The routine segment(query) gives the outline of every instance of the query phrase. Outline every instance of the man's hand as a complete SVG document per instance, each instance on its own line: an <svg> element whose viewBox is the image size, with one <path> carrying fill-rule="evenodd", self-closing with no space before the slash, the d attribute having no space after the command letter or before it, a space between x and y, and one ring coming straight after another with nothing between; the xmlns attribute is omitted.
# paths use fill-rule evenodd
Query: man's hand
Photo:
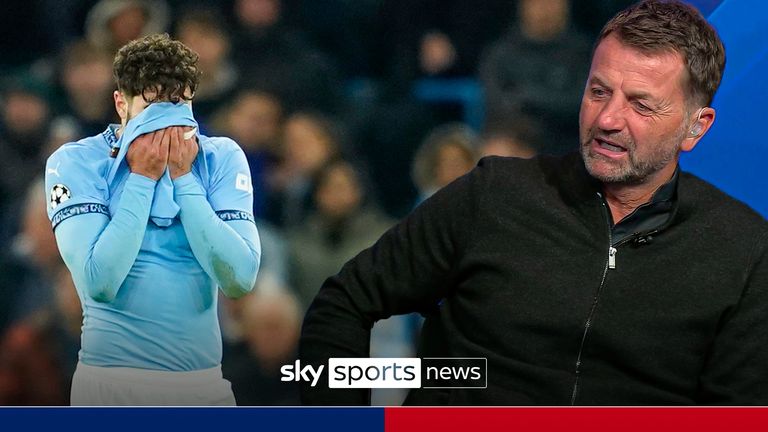
<svg viewBox="0 0 768 432"><path fill-rule="evenodd" d="M126 156L131 172L139 174L157 181L163 174L168 163L171 133L166 129L165 129L141 135L132 142L129 148Z"/></svg>
<svg viewBox="0 0 768 432"><path fill-rule="evenodd" d="M175 179L190 172L192 165L198 153L198 145L196 136L193 135L190 139L184 139L185 127L171 127L166 130L166 134L170 134L170 142L168 164L171 178Z"/></svg>

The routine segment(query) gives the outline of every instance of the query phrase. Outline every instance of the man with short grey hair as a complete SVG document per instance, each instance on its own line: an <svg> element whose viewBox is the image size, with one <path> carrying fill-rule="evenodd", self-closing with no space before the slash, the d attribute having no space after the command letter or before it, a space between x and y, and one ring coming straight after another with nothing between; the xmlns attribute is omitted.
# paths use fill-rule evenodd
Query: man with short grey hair
<svg viewBox="0 0 768 432"><path fill-rule="evenodd" d="M421 342L420 357L487 357L487 389L413 389L405 403L420 405L621 405L768 404L768 222L757 213L678 166L679 153L692 150L713 124L716 112L710 105L724 70L725 52L719 37L698 11L679 1L647 0L619 13L605 26L594 51L580 112L580 152L562 157L516 158L484 158L471 173L446 186L325 283L305 317L300 352L302 362L320 365L330 357L367 357L369 329L376 320L417 310L426 316ZM313 404L366 404L366 391L303 387L303 402Z"/></svg>

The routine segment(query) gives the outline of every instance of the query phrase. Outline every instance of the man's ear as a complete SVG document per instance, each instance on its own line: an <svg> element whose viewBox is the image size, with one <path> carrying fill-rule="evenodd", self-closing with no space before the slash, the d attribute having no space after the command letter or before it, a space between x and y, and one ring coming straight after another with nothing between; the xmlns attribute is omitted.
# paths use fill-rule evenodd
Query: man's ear
<svg viewBox="0 0 768 432"><path fill-rule="evenodd" d="M710 107L702 107L697 113L696 117L689 128L683 141L681 144L681 150L687 152L692 150L703 136L706 134L714 122L716 114L715 110Z"/></svg>
<svg viewBox="0 0 768 432"><path fill-rule="evenodd" d="M128 115L128 102L126 97L123 93L116 89L113 93L113 97L116 111L121 119L121 123L125 125Z"/></svg>

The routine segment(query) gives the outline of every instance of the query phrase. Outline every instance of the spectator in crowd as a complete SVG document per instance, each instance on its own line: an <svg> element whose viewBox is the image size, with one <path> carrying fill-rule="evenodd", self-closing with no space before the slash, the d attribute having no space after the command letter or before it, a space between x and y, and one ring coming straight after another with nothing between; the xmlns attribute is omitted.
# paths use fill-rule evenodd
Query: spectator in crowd
<svg viewBox="0 0 768 432"><path fill-rule="evenodd" d="M292 285L296 291L303 307L307 307L316 294L320 283L328 277L338 272L344 262L369 245L394 223L376 209L367 193L366 187L359 172L348 161L336 160L326 165L319 171L313 197L315 211L308 217L306 221L289 232L289 255L291 262Z"/></svg>
<svg viewBox="0 0 768 432"><path fill-rule="evenodd" d="M69 46L64 53L62 61L60 78L63 94L63 106L60 110L60 115L67 117L77 126L79 135L93 135L102 131L105 124L118 122L114 109L112 95L114 84L112 73L112 64L113 56L108 52L94 46L85 40L80 40Z"/></svg>
<svg viewBox="0 0 768 432"><path fill-rule="evenodd" d="M317 112L295 112L285 120L278 164L269 179L269 195L267 207L269 221L281 227L293 227L303 222L311 206L315 177L323 166L342 152L343 135L340 127L336 120Z"/></svg>
<svg viewBox="0 0 768 432"><path fill-rule="evenodd" d="M487 120L480 141L480 157L491 156L515 157L528 159L534 157L541 146L540 139L541 130L535 119L520 116L508 119Z"/></svg>
<svg viewBox="0 0 768 432"><path fill-rule="evenodd" d="M419 202L424 200L449 183L470 171L477 162L477 149L479 138L467 125L459 124L446 124L434 129L421 145L414 160L412 176L420 192Z"/></svg>
<svg viewBox="0 0 768 432"><path fill-rule="evenodd" d="M423 77L473 76L476 72L479 57L487 44L501 36L506 24L511 18L513 11L512 2L505 0L480 0L469 2L462 0L387 0L382 3L380 19L382 26L380 41L382 50L387 57L383 60L388 66L382 68L388 77L401 85L408 85L412 80Z"/></svg>
<svg viewBox="0 0 768 432"><path fill-rule="evenodd" d="M30 75L23 77L15 77L9 80L2 94L2 105L0 109L0 173L0 209L12 203L24 194L32 179L39 174L40 168L44 163L43 148L48 141L51 114L50 99L51 92L48 84Z"/></svg>
<svg viewBox="0 0 768 432"><path fill-rule="evenodd" d="M41 306L38 310L11 327L0 341L0 405L32 405L36 406L61 405L69 405L71 380L77 361L77 353L80 347L80 325L82 321L82 314L80 302L70 275L64 264L60 262L53 273L54 301L50 304Z"/></svg>
<svg viewBox="0 0 768 432"><path fill-rule="evenodd" d="M80 344L80 326L82 318L79 300L70 276L61 259L46 213L46 201L39 198L44 187L42 179L38 178L31 183L24 197L19 230L8 253L3 253L4 258L0 260L0 291L11 294L12 301L4 318L12 321L13 325L0 333L0 386L0 405L68 405L71 378L74 371Z"/></svg>
<svg viewBox="0 0 768 432"><path fill-rule="evenodd" d="M372 184L382 207L387 214L398 217L405 215L412 209L418 195L410 176L413 160L418 147L432 128L439 124L432 110L409 95L399 95L392 93L371 104L367 104L354 113L355 118L351 123L355 153L370 170Z"/></svg>
<svg viewBox="0 0 768 432"><path fill-rule="evenodd" d="M259 90L248 88L242 88L236 92L231 103L220 109L214 116L210 126L213 131L226 136L230 136L238 142L243 150L249 163L254 193L254 215L258 218L264 218L266 214L267 184L269 173L273 171L277 162L277 155L283 128L283 111L281 102L276 96Z"/></svg>
<svg viewBox="0 0 768 432"><path fill-rule="evenodd" d="M195 96L195 112L196 116L205 128L216 109L222 106L231 99L237 87L239 76L237 69L230 58L231 40L222 18L216 9L195 9L183 14L176 25L176 34L179 40L199 55L199 65L202 72L200 84Z"/></svg>
<svg viewBox="0 0 768 432"><path fill-rule="evenodd" d="M359 171L351 164L343 160L336 160L325 166L319 174L314 196L315 210L304 223L289 233L289 255L291 262L292 285L297 293L303 309L307 307L322 282L339 271L344 262L372 244L394 222L378 210L368 192L368 188ZM378 322L371 333L371 353L372 357L406 357L414 355L414 334L420 323L417 317L401 316ZM372 403L376 405L397 405L403 402L406 392L402 389L378 389L372 395Z"/></svg>
<svg viewBox="0 0 768 432"><path fill-rule="evenodd" d="M169 9L167 3L163 0L100 0L87 14L85 26L87 40L94 46L113 54L122 46L131 41L147 35L165 32L169 24Z"/></svg>
<svg viewBox="0 0 768 432"><path fill-rule="evenodd" d="M243 83L248 86L256 87L278 95L290 112L299 109L318 110L328 112L337 112L343 107L343 94L339 93L342 87L336 67L330 63L329 59L307 41L303 34L287 25L283 19L283 0L234 0L235 25L233 32L233 58L243 77Z"/></svg>
<svg viewBox="0 0 768 432"><path fill-rule="evenodd" d="M300 306L294 296L284 290L260 291L258 289L251 294L233 302L238 310L237 316L242 327L242 338L238 342L226 344L222 364L224 377L232 383L233 391L239 405L298 405L298 382L281 382L281 366L285 364L293 364L297 356L297 348L301 322Z"/></svg>
<svg viewBox="0 0 768 432"><path fill-rule="evenodd" d="M8 212L6 227L9 232L8 239L3 242L9 246L0 251L0 336L6 326L27 316L38 309L45 308L53 302L52 287L56 269L62 262L50 226L47 221L45 203L40 198L40 191L45 187L39 178L32 182L18 204L19 211Z"/></svg>
<svg viewBox="0 0 768 432"><path fill-rule="evenodd" d="M308 39L337 65L345 78L365 78L375 74L374 59L378 54L376 45L379 34L377 30L386 18L380 15L382 0L327 0L322 2L312 1L292 2L293 21L306 35Z"/></svg>
<svg viewBox="0 0 768 432"><path fill-rule="evenodd" d="M479 57L486 45L501 36L514 11L514 3L507 0L481 0L469 2L462 0L386 0L380 2L376 23L368 32L373 33L371 45L371 82L363 86L367 99L357 103L352 124L355 136L354 142L361 144L356 150L370 169L373 183L382 205L388 214L399 217L408 213L419 196L411 180L410 172L416 150L431 129L442 123L462 120L456 109L457 101L429 105L414 96L414 81L423 78L470 78L475 76Z"/></svg>
<svg viewBox="0 0 768 432"><path fill-rule="evenodd" d="M492 132L483 137L480 152L482 157L491 156L514 157L528 159L534 157L536 154L535 150L515 136L501 133Z"/></svg>
<svg viewBox="0 0 768 432"><path fill-rule="evenodd" d="M12 266L12 275L6 275L18 294L14 307L15 312L11 317L18 319L32 312L38 308L43 308L53 301L52 288L55 273L62 262L50 224L47 220L46 207L46 202L40 199L40 194L44 187L42 179L38 177L31 184L23 197L18 232L12 240L7 264Z"/></svg>
<svg viewBox="0 0 768 432"><path fill-rule="evenodd" d="M481 62L479 75L486 95L486 111L490 117L514 118L523 115L540 119L544 127L543 141L547 145L540 151L548 153L562 153L576 149L579 143L574 138L578 133L578 106L589 63L590 42L571 25L569 17L570 0L519 0L518 5L518 22L499 40L490 47Z"/></svg>
<svg viewBox="0 0 768 432"><path fill-rule="evenodd" d="M73 118L66 116L58 116L50 122L50 132L44 153L47 154L51 154L63 144L77 140L81 135L79 126Z"/></svg>

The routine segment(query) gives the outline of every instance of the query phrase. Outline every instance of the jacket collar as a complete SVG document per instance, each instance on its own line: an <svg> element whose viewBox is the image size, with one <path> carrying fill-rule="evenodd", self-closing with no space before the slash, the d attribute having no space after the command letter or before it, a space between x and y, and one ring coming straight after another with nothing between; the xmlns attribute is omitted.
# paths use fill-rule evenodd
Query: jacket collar
<svg viewBox="0 0 768 432"><path fill-rule="evenodd" d="M652 236L668 227L672 222L678 207L678 186L680 174L679 165L670 180L660 187L654 194L649 202L640 206L633 212L617 224L612 223L609 210L607 214L607 219L611 232L611 241L614 246L630 241L634 241L639 244L651 240ZM598 214L605 213L602 207L608 205L602 196L602 183L590 175L585 166L582 157L577 151L563 157L564 164L562 174L564 181L564 186L567 190L563 196L573 200L572 204L574 209L590 219L595 218Z"/></svg>
<svg viewBox="0 0 768 432"><path fill-rule="evenodd" d="M671 222L677 210L677 191L680 170L678 166L670 180L665 183L655 192L650 201L638 207L618 223L612 223L612 243L616 245L631 240L642 243L650 240L654 234L666 228Z"/></svg>

